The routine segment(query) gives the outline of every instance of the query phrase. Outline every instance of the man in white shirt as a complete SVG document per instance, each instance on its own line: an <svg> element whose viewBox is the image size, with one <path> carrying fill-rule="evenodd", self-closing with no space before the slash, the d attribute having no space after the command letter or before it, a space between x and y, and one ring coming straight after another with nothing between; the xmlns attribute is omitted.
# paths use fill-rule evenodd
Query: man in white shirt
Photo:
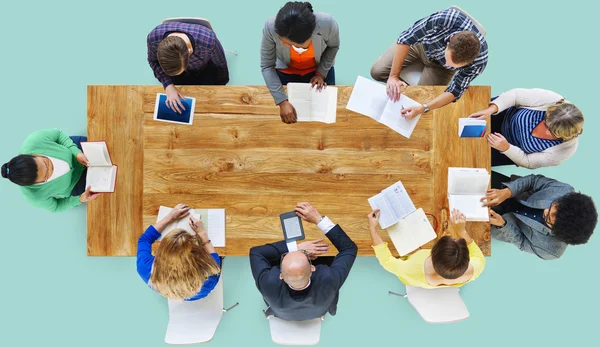
<svg viewBox="0 0 600 347"><path fill-rule="evenodd" d="M298 244L281 241L275 243L254 247L250 251L250 260L252 272L257 286L269 308L265 311L267 316L273 315L281 319L295 321L306 320L322 317L328 312L332 315L336 315L339 290L348 276L356 257L358 249L356 245L346 234L339 225L333 223L328 217L320 215L318 211L307 202L297 204L295 210L297 215L305 221L315 224L319 228L338 250L338 254L330 265L322 264L314 266L311 262L318 255L327 253L328 245L319 243L323 240L309 241Z"/></svg>

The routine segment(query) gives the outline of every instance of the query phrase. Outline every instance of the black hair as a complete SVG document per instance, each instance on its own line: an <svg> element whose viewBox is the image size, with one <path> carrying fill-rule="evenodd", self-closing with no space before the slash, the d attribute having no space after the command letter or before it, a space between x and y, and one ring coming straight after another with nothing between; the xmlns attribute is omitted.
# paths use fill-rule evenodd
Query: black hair
<svg viewBox="0 0 600 347"><path fill-rule="evenodd" d="M293 2L287 2L279 11L275 20L275 30L278 35L286 38L295 43L305 43L312 35L316 26L316 21L312 6L309 2L303 2L295 1Z"/></svg>
<svg viewBox="0 0 600 347"><path fill-rule="evenodd" d="M20 155L13 158L1 167L1 176L20 186L26 186L33 185L36 181L38 168L33 155Z"/></svg>
<svg viewBox="0 0 600 347"><path fill-rule="evenodd" d="M554 224L552 224L552 234L559 239L567 244L574 245L583 244L587 243L594 230L598 220L598 214L594 203L591 197L577 192L572 192L563 196L556 201L556 211Z"/></svg>
<svg viewBox="0 0 600 347"><path fill-rule="evenodd" d="M470 259L469 251L465 238L456 239L449 236L444 236L436 242L431 251L432 264L437 274L446 279L456 279L460 277L468 270Z"/></svg>

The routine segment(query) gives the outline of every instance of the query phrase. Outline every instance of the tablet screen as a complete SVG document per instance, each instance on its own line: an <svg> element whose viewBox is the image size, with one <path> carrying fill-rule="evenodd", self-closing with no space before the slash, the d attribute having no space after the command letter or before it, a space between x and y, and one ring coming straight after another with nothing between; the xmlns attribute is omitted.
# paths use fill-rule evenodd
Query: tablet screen
<svg viewBox="0 0 600 347"><path fill-rule="evenodd" d="M190 124L190 118L192 114L192 98L187 98L180 100L183 105L184 109L181 114L167 107L166 102L167 98L165 94L159 94L159 96L157 99L157 105L156 110L155 119L158 120L173 122L185 124Z"/></svg>
<svg viewBox="0 0 600 347"><path fill-rule="evenodd" d="M302 236L302 231L299 220L296 216L292 218L284 219L284 225L286 233L288 239Z"/></svg>

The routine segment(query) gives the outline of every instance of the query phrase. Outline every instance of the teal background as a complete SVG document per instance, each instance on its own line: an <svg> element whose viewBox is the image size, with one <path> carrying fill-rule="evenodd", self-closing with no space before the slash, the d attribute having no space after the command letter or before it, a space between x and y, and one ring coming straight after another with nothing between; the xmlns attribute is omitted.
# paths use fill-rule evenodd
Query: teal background
<svg viewBox="0 0 600 347"><path fill-rule="evenodd" d="M86 132L86 84L158 84L146 60L146 34L165 17L194 16L210 18L225 48L239 52L239 56L228 55L232 85L263 85L259 64L259 48L264 19L275 14L284 1L60 1L7 2L0 11L2 83L0 97L2 101L0 161L5 162L15 155L23 140L33 130L57 127L74 136ZM482 276L461 291L472 318L452 325L427 325L404 299L387 295L388 290L404 291L403 285L372 258L359 257L342 291L337 316L325 319L320 346L404 345L493 346L515 345L556 346L596 340L598 301L597 254L600 250L600 235L594 235L587 245L569 248L561 260L544 261L506 244L493 242L493 253ZM85 207L54 214L27 206L17 187L4 180L0 184L3 230L0 251L0 346L38 346L59 344L63 346L162 346L167 322L166 300L147 288L135 272L135 258L86 257ZM586 1L504 1L461 1L456 3L477 18L487 28L490 53L489 66L473 85L491 85L493 95L515 87L539 87L556 91L579 106L587 118L578 153L560 167L534 171L569 183L600 201L600 190L595 181L599 122L596 111L597 56L597 5L586 5ZM395 39L398 33L422 17L453 4L449 1L420 2L374 0L366 1L313 1L316 10L331 13L339 23L342 41L336 64L338 85L352 84L358 75L368 76L371 64ZM252 281L247 257L228 257L224 266L226 306L239 300L240 306L225 315L210 346L263 346L272 344L267 323L262 314L263 302ZM530 171L510 168L502 172L526 174ZM326 214L328 206L318 206Z"/></svg>

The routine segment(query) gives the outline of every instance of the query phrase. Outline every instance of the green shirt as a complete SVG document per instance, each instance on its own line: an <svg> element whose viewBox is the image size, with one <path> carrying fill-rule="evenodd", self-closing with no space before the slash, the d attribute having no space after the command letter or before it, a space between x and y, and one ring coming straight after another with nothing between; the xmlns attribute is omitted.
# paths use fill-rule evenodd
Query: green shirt
<svg viewBox="0 0 600 347"><path fill-rule="evenodd" d="M48 129L34 132L27 137L20 150L20 154L47 156L62 160L69 164L70 170L65 174L53 180L46 183L20 187L22 192L28 202L34 206L46 209L52 212L61 212L80 205L79 196L71 196L71 192L81 177L85 167L77 161L76 155L81 152L72 140L65 133L58 129Z"/></svg>

